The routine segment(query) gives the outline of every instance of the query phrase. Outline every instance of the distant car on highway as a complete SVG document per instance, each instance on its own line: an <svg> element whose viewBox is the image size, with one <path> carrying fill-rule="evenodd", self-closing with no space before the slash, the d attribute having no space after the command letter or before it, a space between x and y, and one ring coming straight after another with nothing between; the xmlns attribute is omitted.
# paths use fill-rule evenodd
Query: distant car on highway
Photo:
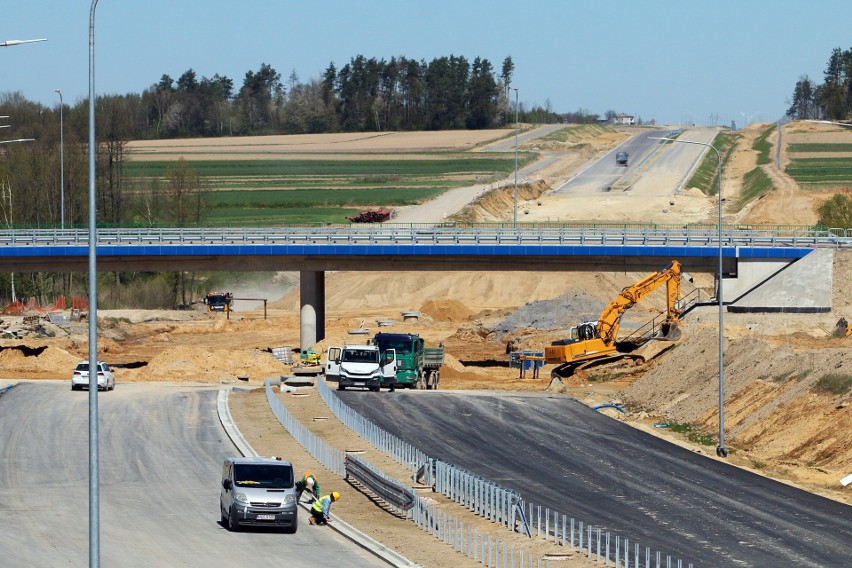
<svg viewBox="0 0 852 568"><path fill-rule="evenodd" d="M71 380L71 390L88 389L90 385L89 378L89 361L80 361L74 371ZM97 388L104 391L109 390L114 390L115 386L115 376L113 372L105 362L97 362Z"/></svg>
<svg viewBox="0 0 852 568"><path fill-rule="evenodd" d="M616 152L616 164L621 166L628 167L628 153L624 151Z"/></svg>

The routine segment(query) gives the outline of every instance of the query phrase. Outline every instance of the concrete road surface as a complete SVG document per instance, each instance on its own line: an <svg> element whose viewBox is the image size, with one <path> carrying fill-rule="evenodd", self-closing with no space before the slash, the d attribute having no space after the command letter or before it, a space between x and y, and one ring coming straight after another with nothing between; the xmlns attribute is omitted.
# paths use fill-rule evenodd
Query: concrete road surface
<svg viewBox="0 0 852 568"><path fill-rule="evenodd" d="M697 567L738 568L849 566L852 545L852 507L793 488L668 443L601 414L568 397L537 394L404 391L375 393L350 391L338 393L348 405L383 428L435 457L448 461L521 493L525 500L627 538L631 543L661 551L664 566L667 554Z"/></svg>
<svg viewBox="0 0 852 568"><path fill-rule="evenodd" d="M373 567L386 565L332 531L310 526L302 510L298 534L290 535L268 529L231 533L219 524L218 502L222 461L227 456L238 455L217 419L215 389L179 385L119 383L115 391L99 394L100 440L100 565L127 568L225 566L229 567L292 566L326 568L333 566ZM88 430L88 392L70 392L70 381L39 381L20 384L0 397L0 564L9 567L84 567L89 565Z"/></svg>
<svg viewBox="0 0 852 568"><path fill-rule="evenodd" d="M669 130L649 130L641 131L588 166L554 190L556 194L577 196L584 195L594 195L612 191L630 192L636 195L656 196L663 195L673 195L681 189L707 148L699 145L676 143L662 144L653 138L667 137ZM708 128L692 128L680 135L682 139L710 143L719 129ZM625 151L629 154L628 167L616 165L616 152Z"/></svg>

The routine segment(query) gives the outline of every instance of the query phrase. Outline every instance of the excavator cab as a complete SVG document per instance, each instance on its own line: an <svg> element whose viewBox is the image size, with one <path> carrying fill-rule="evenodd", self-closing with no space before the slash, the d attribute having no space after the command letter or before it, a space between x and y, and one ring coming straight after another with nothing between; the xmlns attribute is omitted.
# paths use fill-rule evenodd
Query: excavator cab
<svg viewBox="0 0 852 568"><path fill-rule="evenodd" d="M579 342L594 339L597 335L597 321L593 321L589 322L584 322L576 326L572 326L569 330L568 337L563 339L552 342L552 345L567 345Z"/></svg>

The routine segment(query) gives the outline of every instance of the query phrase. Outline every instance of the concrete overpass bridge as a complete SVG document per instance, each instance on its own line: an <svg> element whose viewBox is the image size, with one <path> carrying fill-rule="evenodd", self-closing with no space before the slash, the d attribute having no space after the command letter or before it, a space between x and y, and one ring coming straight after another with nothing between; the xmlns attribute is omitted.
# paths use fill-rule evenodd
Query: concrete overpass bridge
<svg viewBox="0 0 852 568"><path fill-rule="evenodd" d="M722 253L724 302L748 311L829 311L831 294L831 258L834 250L852 247L852 240L845 232L776 228L723 228L720 234L716 228L603 226L599 227L511 228L382 225L365 227L346 226L218 229L204 228L131 229L98 229L96 247L98 271L296 271L300 272L301 348L307 348L325 337L325 271L620 271L653 272L677 258L686 272L718 274L720 248ZM87 229L0 230L0 270L11 272L87 272L89 246ZM780 298L753 296L771 280L803 278L821 271L820 285L810 282L806 292L788 292ZM801 277L788 268L800 263Z"/></svg>

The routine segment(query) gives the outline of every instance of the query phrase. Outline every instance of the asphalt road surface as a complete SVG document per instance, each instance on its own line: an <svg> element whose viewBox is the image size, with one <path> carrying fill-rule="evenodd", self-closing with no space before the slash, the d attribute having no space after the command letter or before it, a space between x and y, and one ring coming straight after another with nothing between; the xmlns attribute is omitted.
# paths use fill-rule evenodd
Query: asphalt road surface
<svg viewBox="0 0 852 568"><path fill-rule="evenodd" d="M115 391L99 394L100 482L100 565L127 568L227 566L232 567L290 566L326 568L333 566L379 567L385 565L333 531L309 526L305 512L300 510L300 528L295 536L268 529L231 533L219 524L218 500L222 462L226 456L239 455L217 420L215 389L179 385L118 384ZM69 381L42 381L20 384L0 397L0 556L0 566L81 567L89 566L88 425L88 391L71 392Z"/></svg>
<svg viewBox="0 0 852 568"><path fill-rule="evenodd" d="M852 545L852 507L790 487L670 444L603 415L568 397L533 394L484 394L423 391L387 393L349 391L337 393L351 407L380 426L426 452L519 492L525 500L627 538L631 543L661 551L664 564L667 555L701 567L808 567L849 566Z"/></svg>
<svg viewBox="0 0 852 568"><path fill-rule="evenodd" d="M700 145L680 143L668 143L664 145L652 138L667 137L669 130L643 130L607 153L553 191L557 194L577 196L598 194L610 191L629 191L634 194L649 195L671 195L679 191L707 148ZM680 139L710 143L718 129L696 128L682 133ZM629 154L628 167L617 165L615 159L616 152L625 151Z"/></svg>

